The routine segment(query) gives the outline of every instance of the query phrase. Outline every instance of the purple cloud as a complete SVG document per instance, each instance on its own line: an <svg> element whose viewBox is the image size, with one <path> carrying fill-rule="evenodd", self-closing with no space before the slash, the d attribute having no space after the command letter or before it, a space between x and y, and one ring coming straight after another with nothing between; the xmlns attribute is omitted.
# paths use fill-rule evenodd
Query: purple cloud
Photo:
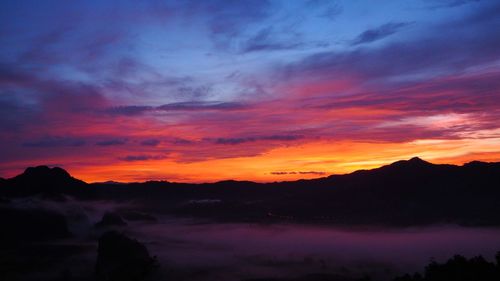
<svg viewBox="0 0 500 281"><path fill-rule="evenodd" d="M120 159L124 161L132 162L137 161L156 160L166 159L165 158L165 156L161 155L128 155L128 156L121 158Z"/></svg>
<svg viewBox="0 0 500 281"><path fill-rule="evenodd" d="M86 141L82 139L70 137L48 136L37 140L24 142L22 145L26 147L42 148L59 147L80 147L85 145Z"/></svg>
<svg viewBox="0 0 500 281"><path fill-rule="evenodd" d="M161 143L160 142L160 141L156 139L146 139L148 140L144 140L140 142L141 145L146 146L156 146Z"/></svg>
<svg viewBox="0 0 500 281"><path fill-rule="evenodd" d="M214 143L219 144L223 144L234 145L251 142L260 141L293 141L304 138L303 136L295 135L271 135L269 136L254 136L238 138L219 138L215 139Z"/></svg>
<svg viewBox="0 0 500 281"><path fill-rule="evenodd" d="M125 145L127 141L122 139L108 139L110 140L105 140L96 142L96 145L99 146L116 146Z"/></svg>
<svg viewBox="0 0 500 281"><path fill-rule="evenodd" d="M190 101L188 102L182 102L172 103L161 105L156 107L152 106L124 106L112 107L105 110L105 112L112 114L129 116L133 116L142 114L146 112L163 111L202 111L206 110L225 111L238 110L248 108L249 106L245 104L236 102L202 101Z"/></svg>

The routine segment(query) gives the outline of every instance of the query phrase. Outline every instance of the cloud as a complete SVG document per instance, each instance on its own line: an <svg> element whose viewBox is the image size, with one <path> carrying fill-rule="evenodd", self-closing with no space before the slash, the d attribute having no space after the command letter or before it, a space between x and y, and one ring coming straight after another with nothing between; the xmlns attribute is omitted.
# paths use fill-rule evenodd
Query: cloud
<svg viewBox="0 0 500 281"><path fill-rule="evenodd" d="M171 140L170 139L170 143L177 145L189 145L197 143L195 141L182 138L178 138L176 137Z"/></svg>
<svg viewBox="0 0 500 281"><path fill-rule="evenodd" d="M356 45L364 44L374 42L385 38L399 31L403 28L408 26L411 23L403 22L393 22L382 25L376 28L367 30L358 35L352 42L351 45L355 46Z"/></svg>
<svg viewBox="0 0 500 281"><path fill-rule="evenodd" d="M119 159L130 162L138 161L155 160L159 160L167 158L163 155L129 155L127 156Z"/></svg>
<svg viewBox="0 0 500 281"><path fill-rule="evenodd" d="M353 95L348 95L340 97L325 97L311 102L309 106L318 109L331 110L335 109L337 110L349 108L365 108L368 114L368 109L385 107L403 112L407 114L419 112L447 112L470 113L478 113L486 110L491 113L495 112L495 108L499 106L500 102L500 98L497 89L500 89L500 71L490 73L465 76L454 76L444 77L418 83L413 83L406 86L401 86L397 88L383 91L375 91Z"/></svg>
<svg viewBox="0 0 500 281"><path fill-rule="evenodd" d="M209 110L218 111L227 111L244 109L250 107L244 103L234 102L206 101L190 101L188 102L183 102L171 103L158 106L135 106L137 105L112 107L105 110L106 113L112 114L129 116L133 116L142 114L146 112L163 111L205 111Z"/></svg>
<svg viewBox="0 0 500 281"><path fill-rule="evenodd" d="M243 138L217 138L214 142L217 144L224 144L235 145L244 143L257 141L257 139L253 137L247 137Z"/></svg>
<svg viewBox="0 0 500 281"><path fill-rule="evenodd" d="M242 44L242 52L245 53L261 51L269 51L282 50L295 49L303 46L303 43L299 41L299 38L293 37L284 39L279 37L278 33L274 33L272 27L268 27L260 30L259 32Z"/></svg>
<svg viewBox="0 0 500 281"><path fill-rule="evenodd" d="M229 145L234 145L251 142L262 141L294 141L303 138L303 136L295 135L272 135L268 136L257 136L253 137L231 138L218 138L214 140L214 143L218 144Z"/></svg>
<svg viewBox="0 0 500 281"><path fill-rule="evenodd" d="M159 140L155 139L146 139L148 140L144 140L140 142L141 145L146 146L157 146L160 142Z"/></svg>
<svg viewBox="0 0 500 281"><path fill-rule="evenodd" d="M480 0L428 0L425 2L429 2L429 6L431 9L446 8L452 8L476 2L480 2Z"/></svg>
<svg viewBox="0 0 500 281"><path fill-rule="evenodd" d="M101 93L101 89L96 85L85 83L54 79L38 76L39 73L31 73L21 69L18 65L0 65L0 84L2 96L0 100L0 104L7 103L13 107L9 111L13 110L18 113L7 118L14 124L18 123L18 127L26 130L31 127L36 127L40 124L44 124L44 128L52 128L56 126L60 126L83 119L89 118L88 113L105 106L108 102L107 98ZM0 117L0 120L6 117ZM60 121L64 119L64 123Z"/></svg>
<svg viewBox="0 0 500 281"><path fill-rule="evenodd" d="M162 105L156 108L156 110L169 111L180 111L203 110L236 110L245 108L247 106L241 103L235 102L221 102L215 101L211 102L209 101L205 102L197 101L192 101L188 102L183 102L173 103Z"/></svg>
<svg viewBox="0 0 500 281"><path fill-rule="evenodd" d="M336 19L341 13L342 15L343 10L342 6L337 2L328 1L330 2L329 6L327 6L323 12L318 16L323 17L330 19Z"/></svg>
<svg viewBox="0 0 500 281"><path fill-rule="evenodd" d="M306 7L310 7L315 8L318 10L318 16L321 17L327 18L333 20L337 18L343 11L343 7L342 6L338 1L330 0L310 0L306 2Z"/></svg>
<svg viewBox="0 0 500 281"><path fill-rule="evenodd" d="M65 58L63 49L59 52L53 50L57 49L59 45L63 43L65 38L72 32L74 32L74 27L70 25L65 25L65 26L57 28L46 33L42 34L35 38L29 48L23 52L19 56L18 61L23 62L27 62L43 64L58 64L63 62Z"/></svg>
<svg viewBox="0 0 500 281"><path fill-rule="evenodd" d="M24 142L22 145L26 147L44 148L55 147L80 147L85 145L86 141L82 139L70 137L48 136L37 140Z"/></svg>
<svg viewBox="0 0 500 281"><path fill-rule="evenodd" d="M96 143L97 146L114 146L125 145L127 141L122 139L108 139L110 140L105 140L97 142Z"/></svg>
<svg viewBox="0 0 500 281"><path fill-rule="evenodd" d="M318 171L299 171L298 174L302 174L305 175L309 174L316 175L322 175L326 174L326 172Z"/></svg>
<svg viewBox="0 0 500 281"><path fill-rule="evenodd" d="M145 112L150 111L154 109L154 107L148 106L137 106L131 105L133 106L120 106L109 108L105 111L108 112L106 113L119 115L132 116L139 115Z"/></svg>
<svg viewBox="0 0 500 281"><path fill-rule="evenodd" d="M287 175L291 172L284 172L278 171L276 172L272 172L269 174L276 175ZM294 171L293 173L295 173Z"/></svg>
<svg viewBox="0 0 500 281"><path fill-rule="evenodd" d="M212 91L212 90L211 86L206 85L204 86L199 86L195 87L191 86L184 86L177 88L177 96L182 99L198 99L209 96Z"/></svg>
<svg viewBox="0 0 500 281"><path fill-rule="evenodd" d="M324 175L328 173L321 171L292 171L288 172L284 171L275 171L277 172L272 172L269 174L276 175L298 175L296 174L305 175Z"/></svg>
<svg viewBox="0 0 500 281"><path fill-rule="evenodd" d="M500 37L495 35L500 26L500 10L498 6L490 5L454 22L432 26L433 31L422 36L398 42L394 42L380 47L364 48L357 48L353 50L320 52L309 56L298 62L291 63L283 69L284 79L296 77L303 80L311 79L329 81L333 83L342 79L356 79L358 84L376 82L378 88L385 87L402 82L421 80L425 80L442 75L447 75L463 72L470 68L498 61L498 49L500 49Z"/></svg>
<svg viewBox="0 0 500 281"><path fill-rule="evenodd" d="M251 5L243 1L232 1L214 0L212 1L195 1L191 8L192 12L192 7L201 8L201 12L208 17L208 26L210 29L212 39L218 48L228 48L233 40L241 35L241 32L253 24L259 24L266 18L272 15L272 5L271 1L265 0L253 0Z"/></svg>
<svg viewBox="0 0 500 281"><path fill-rule="evenodd" d="M262 140L283 141L292 141L304 138L304 136L298 135L272 135L268 136L265 136L258 138Z"/></svg>
<svg viewBox="0 0 500 281"><path fill-rule="evenodd" d="M12 132L16 132L20 130L23 126L31 120L34 120L36 114L34 111L33 106L26 102L20 97L14 93L0 90L0 111L2 112L0 115L0 134L7 131Z"/></svg>

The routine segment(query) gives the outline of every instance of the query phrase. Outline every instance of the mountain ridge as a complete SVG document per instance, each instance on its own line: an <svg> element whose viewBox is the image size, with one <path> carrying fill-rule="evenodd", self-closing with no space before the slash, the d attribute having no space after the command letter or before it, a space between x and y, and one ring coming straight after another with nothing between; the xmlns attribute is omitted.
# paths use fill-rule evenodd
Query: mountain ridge
<svg viewBox="0 0 500 281"><path fill-rule="evenodd" d="M98 183L89 184L75 179L68 174L57 169L53 171L44 167L39 170L58 176L54 178L41 176L36 179L31 179L34 170L7 180L0 185L0 197L19 197L40 196L51 199L63 200L68 196L81 200L97 200L126 201L139 205L145 213L159 213L183 217L206 218L233 222L250 221L264 222L269 221L276 221L357 225L376 224L406 226L439 223L456 223L464 225L500 225L500 203L500 162L485 162L473 161L463 165L433 164L417 158L412 158L368 170L359 170L345 175L333 175L316 179L265 183L259 183L247 181L226 181L196 184L155 181L128 184Z"/></svg>
<svg viewBox="0 0 500 281"><path fill-rule="evenodd" d="M135 184L158 183L184 184L193 185L216 184L245 183L264 184L268 184L303 181L311 181L333 177L350 175L370 171L374 171L391 167L416 167L445 166L459 167L472 166L500 165L500 162L489 162L474 160L465 163L461 165L451 164L435 164L424 160L419 157L413 157L407 160L399 160L379 167L368 169L361 169L342 174L332 174L327 176L309 179L301 179L285 181L259 182L248 180L238 180L230 179L211 182L192 183L186 182L173 182L166 180L148 180L141 182L123 182L112 180L88 183L80 179L75 178L66 170L57 166L51 168L47 165L40 165L32 167L27 167L24 172L13 177L9 178L0 177L0 181L9 181L13 179L35 175L37 177L42 176L46 178L59 176L67 179L67 180L71 179L83 182L89 185L124 185Z"/></svg>
<svg viewBox="0 0 500 281"><path fill-rule="evenodd" d="M59 167L55 167L51 168L44 165L32 167L26 168L24 172L11 178L6 179L1 182L3 189L9 189L6 193L11 196L17 197L18 196L34 195L39 194L51 197L57 197L63 194L74 195L83 195L84 191L80 188L86 187L87 183L73 177L65 170Z"/></svg>

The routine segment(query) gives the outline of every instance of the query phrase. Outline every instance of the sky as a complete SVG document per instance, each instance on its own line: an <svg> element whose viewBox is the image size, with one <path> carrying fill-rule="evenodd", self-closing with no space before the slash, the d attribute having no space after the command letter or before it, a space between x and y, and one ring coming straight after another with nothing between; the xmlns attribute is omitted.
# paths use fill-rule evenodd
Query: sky
<svg viewBox="0 0 500 281"><path fill-rule="evenodd" d="M500 2L493 0L338 1L334 0L168 1L36 1L2 0L0 6L0 177L11 177L22 172L27 166L44 165L63 167L76 177L89 182L112 180L125 181L166 180L180 182L210 182L230 179L266 182L319 177L370 168L417 156L434 163L460 164L473 160L500 162Z"/></svg>

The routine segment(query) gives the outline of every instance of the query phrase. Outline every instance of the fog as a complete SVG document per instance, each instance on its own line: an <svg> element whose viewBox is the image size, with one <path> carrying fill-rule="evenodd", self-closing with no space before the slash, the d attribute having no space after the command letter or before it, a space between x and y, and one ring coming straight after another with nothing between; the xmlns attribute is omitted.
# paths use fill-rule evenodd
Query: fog
<svg viewBox="0 0 500 281"><path fill-rule="evenodd" d="M343 228L323 226L312 226L288 224L271 224L267 225L251 224L226 224L170 219L163 219L161 223L136 225L131 232L135 237L141 237L151 251L167 266L193 272L203 272L203 276L190 276L190 280L239 280L244 278L297 276L310 273L336 273L358 277L366 274L383 279L392 277L400 273L421 270L432 258L438 261L443 261L456 254L461 254L467 256L482 255L491 260L496 251L500 250L500 229L476 228L467 228L449 225L420 228L396 229Z"/></svg>
<svg viewBox="0 0 500 281"><path fill-rule="evenodd" d="M293 277L314 273L337 274L357 278L368 274L375 280L390 280L398 274L422 270L431 259L443 261L458 253L467 257L482 255L488 260L492 260L496 252L500 250L500 228L469 228L453 225L441 225L413 228L401 228L361 227L351 228L320 225L287 224L223 223L213 221L179 218L151 213L157 220L152 222L127 221L127 226L113 228L145 244L151 254L157 256L160 266L158 280L168 277L177 280L209 281L242 280L250 278ZM80 275L92 276L96 257L97 239L106 229L97 229L93 226L105 212L117 212L136 209L135 204L102 201L86 202L71 200L58 202L30 199L9 202L9 206L19 208L41 208L59 212L66 217L73 238L46 244L79 248L69 250L60 265Z"/></svg>

